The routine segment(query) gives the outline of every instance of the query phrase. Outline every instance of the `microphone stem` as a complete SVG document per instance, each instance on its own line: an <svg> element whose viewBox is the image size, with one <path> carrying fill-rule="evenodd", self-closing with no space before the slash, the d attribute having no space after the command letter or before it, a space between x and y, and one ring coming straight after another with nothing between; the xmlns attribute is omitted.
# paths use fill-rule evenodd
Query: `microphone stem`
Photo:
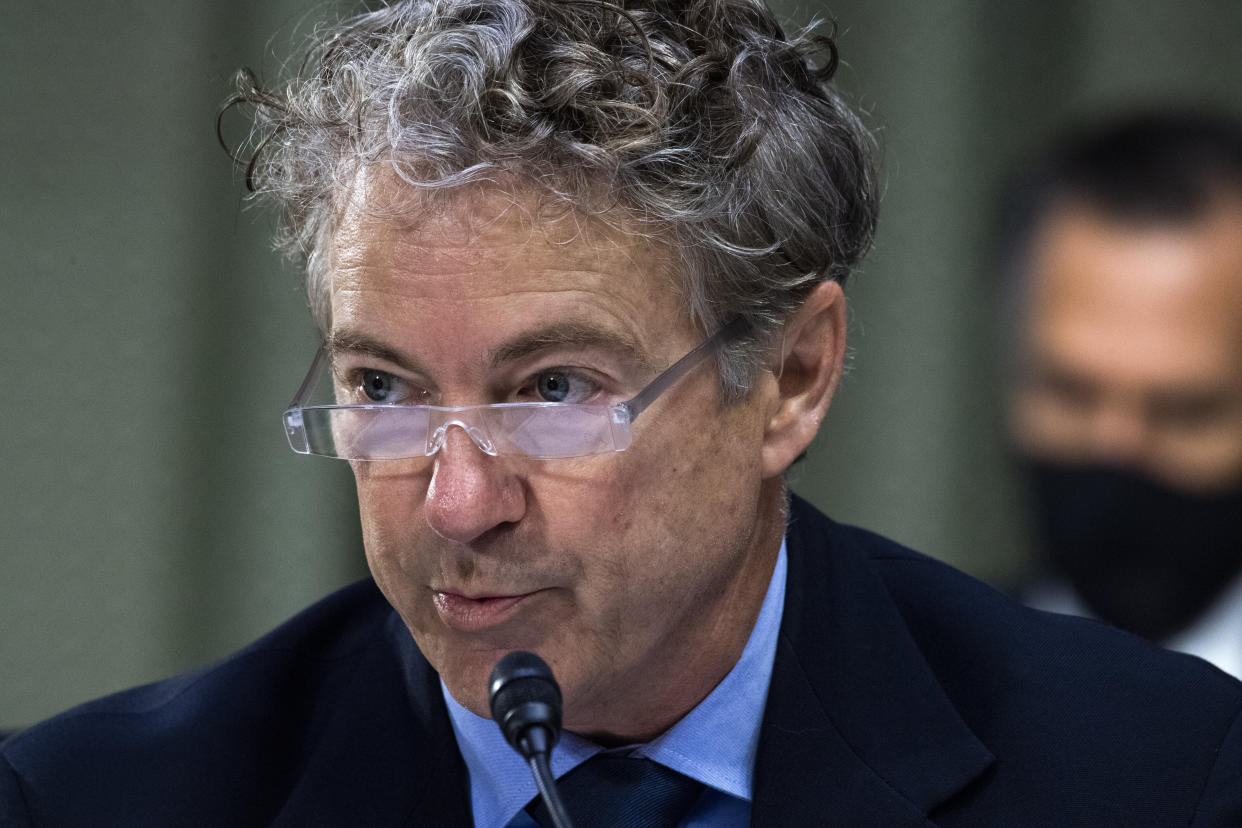
<svg viewBox="0 0 1242 828"><path fill-rule="evenodd" d="M552 819L554 828L573 828L573 824L566 811L556 786L548 761L548 754L544 752L538 752L531 756L529 763L539 792L542 797Z"/></svg>

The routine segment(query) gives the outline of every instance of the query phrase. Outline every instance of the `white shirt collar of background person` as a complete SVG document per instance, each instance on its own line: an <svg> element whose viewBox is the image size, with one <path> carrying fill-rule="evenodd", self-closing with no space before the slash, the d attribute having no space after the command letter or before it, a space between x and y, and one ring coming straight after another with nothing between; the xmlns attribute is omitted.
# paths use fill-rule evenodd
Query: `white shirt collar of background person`
<svg viewBox="0 0 1242 828"><path fill-rule="evenodd" d="M1167 640L1158 643L1169 649L1200 657L1232 676L1242 679L1242 576L1239 576L1190 627ZM1095 617L1067 583L1058 580L1040 583L1022 600L1037 609L1089 618Z"/></svg>

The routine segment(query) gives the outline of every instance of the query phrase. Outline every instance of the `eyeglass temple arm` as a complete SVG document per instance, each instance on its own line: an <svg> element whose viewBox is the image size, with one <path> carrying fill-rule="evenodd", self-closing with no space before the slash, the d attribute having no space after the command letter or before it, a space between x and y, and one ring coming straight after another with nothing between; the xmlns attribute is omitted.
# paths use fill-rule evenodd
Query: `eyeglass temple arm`
<svg viewBox="0 0 1242 828"><path fill-rule="evenodd" d="M742 317L736 317L704 342L684 356L651 382L634 397L622 404L627 412L631 422L667 389L701 361L723 347L739 339L749 328L749 323Z"/></svg>
<svg viewBox="0 0 1242 828"><path fill-rule="evenodd" d="M319 375L321 367L328 357L327 345L321 344L304 379L286 410L302 408L305 404Z"/></svg>

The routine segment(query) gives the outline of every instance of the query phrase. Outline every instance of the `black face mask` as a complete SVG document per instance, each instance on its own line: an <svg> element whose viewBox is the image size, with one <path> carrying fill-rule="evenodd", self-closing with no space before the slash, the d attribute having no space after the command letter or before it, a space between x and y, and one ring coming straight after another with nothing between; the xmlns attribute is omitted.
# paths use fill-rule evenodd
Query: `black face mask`
<svg viewBox="0 0 1242 828"><path fill-rule="evenodd" d="M1204 495L1176 489L1129 470L1096 466L1068 466L1028 458L1022 463L1030 481L1039 546L1055 574L1066 577L1092 612L1114 625L1159 642L1185 629L1218 597L1242 569L1242 482L1222 491Z"/></svg>

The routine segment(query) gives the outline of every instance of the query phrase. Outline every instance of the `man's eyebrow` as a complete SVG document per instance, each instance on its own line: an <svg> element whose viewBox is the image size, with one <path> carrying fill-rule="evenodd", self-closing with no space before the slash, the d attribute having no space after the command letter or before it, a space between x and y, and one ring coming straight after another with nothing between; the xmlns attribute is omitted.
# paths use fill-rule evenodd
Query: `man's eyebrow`
<svg viewBox="0 0 1242 828"><path fill-rule="evenodd" d="M548 349L595 349L615 352L643 369L656 371L657 367L631 337L594 326L574 323L557 323L526 333L491 350L487 358L490 367L496 367ZM390 362L411 373L426 374L425 369L417 360L378 340L358 331L342 330L331 332L324 346L329 357L334 359L343 353L358 354Z"/></svg>
<svg viewBox="0 0 1242 828"><path fill-rule="evenodd" d="M488 358L492 367L497 367L548 349L593 349L614 352L641 368L655 369L650 359L634 339L623 334L589 325L569 322L549 325L521 335L511 341L492 349Z"/></svg>
<svg viewBox="0 0 1242 828"><path fill-rule="evenodd" d="M393 363L409 373L418 374L424 373L422 367L417 361L383 342L358 331L343 330L331 332L324 346L328 356L334 360L342 353L363 355Z"/></svg>

